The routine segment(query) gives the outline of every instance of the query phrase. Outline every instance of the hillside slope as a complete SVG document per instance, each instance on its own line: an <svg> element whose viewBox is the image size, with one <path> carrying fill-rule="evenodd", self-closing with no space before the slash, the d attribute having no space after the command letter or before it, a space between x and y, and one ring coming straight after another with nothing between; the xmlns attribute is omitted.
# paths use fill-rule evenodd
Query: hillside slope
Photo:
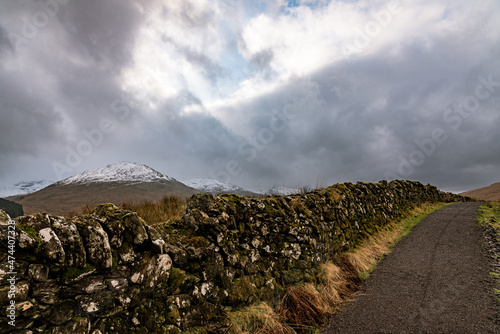
<svg viewBox="0 0 500 334"><path fill-rule="evenodd" d="M499 182L486 187L481 188L469 191L462 193L462 195L471 197L479 200L490 201L500 201L500 182Z"/></svg>

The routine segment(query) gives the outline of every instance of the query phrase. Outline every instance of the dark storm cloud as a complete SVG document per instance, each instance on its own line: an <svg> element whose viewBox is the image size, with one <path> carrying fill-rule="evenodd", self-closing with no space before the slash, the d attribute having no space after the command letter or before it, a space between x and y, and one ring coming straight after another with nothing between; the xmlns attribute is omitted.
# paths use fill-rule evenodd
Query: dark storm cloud
<svg viewBox="0 0 500 334"><path fill-rule="evenodd" d="M163 138L162 142L167 147L175 147L175 150L169 150L169 154L173 157L177 155L194 156L203 161L204 166L212 164L216 161L222 161L227 159L231 156L232 144L236 138L235 134L230 132L222 123L211 115L205 112L183 113L183 107L197 105L203 109L201 101L188 91L182 91L176 96L168 100L161 106L159 115L161 123L157 124L156 130L159 136Z"/></svg>
<svg viewBox="0 0 500 334"><path fill-rule="evenodd" d="M75 1L63 7L59 16L64 33L64 41L63 46L71 57L61 59L62 64L53 63L48 65L59 78L59 88L64 99L65 105L74 121L82 127L95 126L103 116L104 110L109 110L114 101L123 97L124 93L121 87L120 77L122 69L131 64L137 30L143 18L138 6L143 6L146 11L150 1L136 2L110 1L94 1ZM81 59L76 64L71 56Z"/></svg>
<svg viewBox="0 0 500 334"><path fill-rule="evenodd" d="M8 113L9 117L2 117L2 121L0 124L0 151L3 154L14 154L20 152L27 154L37 155L41 148L53 141L58 139L57 125L61 123L61 117L47 105L41 105L37 102L30 99L25 96L20 96L16 99L15 94L10 95L0 95L0 109L3 115ZM15 93L18 91L10 91L10 93ZM9 91L3 93L8 94ZM33 140L35 138L40 140Z"/></svg>
<svg viewBox="0 0 500 334"><path fill-rule="evenodd" d="M0 58L4 52L13 52L14 50L13 46L10 40L8 33L7 29L6 31L0 24Z"/></svg>
<svg viewBox="0 0 500 334"><path fill-rule="evenodd" d="M10 30L0 26L0 49L2 53L0 71L0 103L1 145L0 155L11 155L15 153L36 157L47 156L59 159L64 158L66 146L81 139L81 130L96 127L114 101L124 96L118 78L122 68L130 63L136 30L142 19L136 3L119 1L70 1L69 3L42 7L35 2L24 2L16 6L12 2L4 3L1 16L9 25ZM2 159L2 170L6 170L7 159ZM13 51L12 43L16 43L17 48ZM6 49L14 52L4 54ZM147 6L147 1L140 4Z"/></svg>
<svg viewBox="0 0 500 334"><path fill-rule="evenodd" d="M61 12L58 17L71 45L78 54L82 55L98 69L108 71L112 74L131 61L131 50L134 44L134 39L137 27L142 21L138 6L148 6L149 1L121 1L115 0L111 1L88 0L84 1L72 1L67 5L61 7Z"/></svg>

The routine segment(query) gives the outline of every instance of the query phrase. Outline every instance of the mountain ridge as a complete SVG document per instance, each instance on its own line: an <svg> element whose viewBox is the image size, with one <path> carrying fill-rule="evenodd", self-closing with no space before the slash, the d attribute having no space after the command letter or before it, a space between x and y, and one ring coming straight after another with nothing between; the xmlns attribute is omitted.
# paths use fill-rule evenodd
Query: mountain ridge
<svg viewBox="0 0 500 334"><path fill-rule="evenodd" d="M147 182L176 181L175 179L161 173L146 165L132 162L116 162L118 163L109 164L105 167L90 169L78 174L58 182L57 183L62 185L83 183L102 182L128 182L132 183L137 182Z"/></svg>

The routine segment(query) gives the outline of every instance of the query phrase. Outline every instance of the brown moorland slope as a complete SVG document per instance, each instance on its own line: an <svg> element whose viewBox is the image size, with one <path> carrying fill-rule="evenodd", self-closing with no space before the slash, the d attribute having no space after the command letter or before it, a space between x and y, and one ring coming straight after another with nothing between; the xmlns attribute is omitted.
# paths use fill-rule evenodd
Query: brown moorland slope
<svg viewBox="0 0 500 334"><path fill-rule="evenodd" d="M490 201L500 201L500 182L499 182L489 186L461 193L461 195L468 196L479 200Z"/></svg>

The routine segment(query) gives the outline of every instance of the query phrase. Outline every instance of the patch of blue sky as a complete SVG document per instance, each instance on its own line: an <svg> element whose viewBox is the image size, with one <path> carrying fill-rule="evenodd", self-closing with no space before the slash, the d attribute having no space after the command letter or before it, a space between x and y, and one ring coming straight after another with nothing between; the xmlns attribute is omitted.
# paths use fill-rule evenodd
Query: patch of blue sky
<svg viewBox="0 0 500 334"><path fill-rule="evenodd" d="M238 52L237 48L227 48L221 55L219 59L219 63L224 69L228 70L229 77L231 81L239 82L249 78L252 76L252 71L246 59Z"/></svg>
<svg viewBox="0 0 500 334"><path fill-rule="evenodd" d="M238 37L235 33L232 27L228 24L223 23L222 28L225 34L224 39L226 41L226 45L223 52L220 55L218 61L219 65L228 71L231 80L239 81L247 79L251 76L251 70L248 62L239 51L238 41Z"/></svg>
<svg viewBox="0 0 500 334"><path fill-rule="evenodd" d="M441 18L444 19L448 18L448 17L451 12L448 8L446 8L443 13Z"/></svg>
<svg viewBox="0 0 500 334"><path fill-rule="evenodd" d="M297 14L295 10L301 7L307 7L311 10L313 11L326 7L330 2L330 0L287 0L286 5L281 6L281 13L285 15L289 15L293 16Z"/></svg>
<svg viewBox="0 0 500 334"><path fill-rule="evenodd" d="M295 7L306 6L312 9L317 9L315 8L323 7L329 4L330 0L287 0L287 8L291 8Z"/></svg>
<svg viewBox="0 0 500 334"><path fill-rule="evenodd" d="M269 10L267 10L267 5L265 2L261 1L246 1L244 2L245 8L245 13L250 17L256 17L263 13L265 13Z"/></svg>
<svg viewBox="0 0 500 334"><path fill-rule="evenodd" d="M289 9L297 7L306 6L312 9L317 9L315 8L323 7L329 4L331 0L287 0L285 5L281 7L281 12L287 13ZM268 13L268 5L266 1L246 1L245 4L245 11L249 17L254 17L258 16L263 13Z"/></svg>

